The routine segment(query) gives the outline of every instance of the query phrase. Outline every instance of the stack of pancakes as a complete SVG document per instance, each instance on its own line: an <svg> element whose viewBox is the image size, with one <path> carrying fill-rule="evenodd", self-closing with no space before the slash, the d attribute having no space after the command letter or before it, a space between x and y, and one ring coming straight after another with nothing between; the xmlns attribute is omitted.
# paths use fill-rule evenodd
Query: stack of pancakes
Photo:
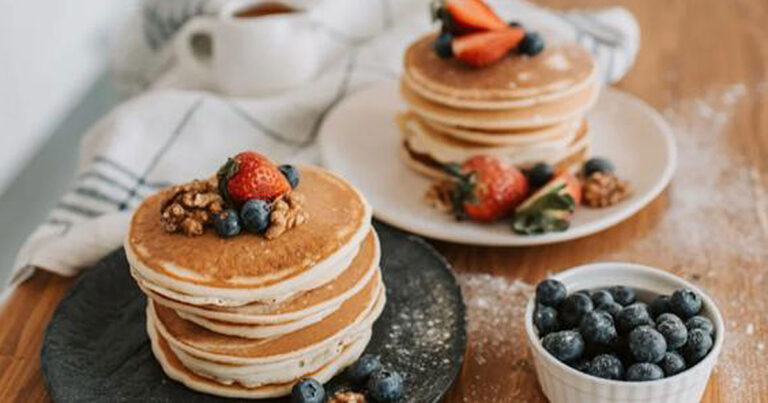
<svg viewBox="0 0 768 403"><path fill-rule="evenodd" d="M437 34L430 34L416 41L406 50L401 91L409 110L397 117L403 133L402 154L409 166L422 173L434 177L442 177L442 166L447 163L460 163L476 155L490 155L521 168L526 168L538 162L553 164L558 173L582 162L589 154L589 133L584 114L595 102L599 89L595 79L595 63L587 51L575 43L551 41L542 53L532 57L513 53L494 64L480 68L469 67L455 58L441 59L432 48Z"/></svg>
<svg viewBox="0 0 768 403"><path fill-rule="evenodd" d="M165 232L161 226L161 207L167 195L160 193L145 200L134 214L125 247L132 274L148 297L147 326L154 353L167 375L196 390L228 397L261 398L288 395L296 380L308 376L324 383L359 357L370 339L372 325L382 311L385 301L384 287L379 270L380 252L379 240L371 225L371 209L363 197L349 183L321 169L308 167L300 169L301 181L295 192L303 193L306 199L304 210L310 215L306 222L271 240L245 232L230 238L221 238L212 229L197 237Z"/></svg>

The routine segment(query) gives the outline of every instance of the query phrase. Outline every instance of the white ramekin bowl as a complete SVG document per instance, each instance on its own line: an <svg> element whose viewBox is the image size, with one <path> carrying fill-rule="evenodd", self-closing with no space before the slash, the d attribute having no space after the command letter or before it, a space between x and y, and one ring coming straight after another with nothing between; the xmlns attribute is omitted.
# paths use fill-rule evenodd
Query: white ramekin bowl
<svg viewBox="0 0 768 403"><path fill-rule="evenodd" d="M580 372L559 361L544 349L532 321L535 304L534 296L528 303L525 319L526 332L539 382L544 393L551 402L585 403L620 402L643 403L670 403L699 402L705 390L710 374L723 345L725 330L721 314L711 299L701 290L682 279L662 270L636 264L617 262L607 262L579 266L551 276L565 284L569 294L578 290L603 288L615 285L623 285L635 289L639 299L649 301L650 295L669 294L680 288L688 288L699 294L702 300L702 315L712 319L716 332L713 348L703 360L679 374L656 381L642 382L629 382L610 380L594 377Z"/></svg>

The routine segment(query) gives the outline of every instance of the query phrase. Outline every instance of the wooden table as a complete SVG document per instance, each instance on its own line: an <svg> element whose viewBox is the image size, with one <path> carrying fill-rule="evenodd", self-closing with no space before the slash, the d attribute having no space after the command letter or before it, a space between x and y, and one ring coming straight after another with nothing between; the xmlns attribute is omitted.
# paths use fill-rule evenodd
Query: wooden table
<svg viewBox="0 0 768 403"><path fill-rule="evenodd" d="M568 243L531 248L480 248L436 243L466 282L479 272L534 283L550 272L597 260L627 260L661 267L688 278L707 290L718 302L726 318L728 334L726 344L704 398L705 402L768 402L768 275L768 158L768 2L760 0L547 0L542 3L556 7L578 7L621 4L632 10L642 26L642 46L635 68L617 87L635 94L663 112L674 126L680 148L680 168L670 188L643 211L622 224L597 235ZM54 308L74 280L39 272L16 291L0 314L0 395L3 401L49 401L39 369L39 353L42 334ZM488 335L475 322L463 371L447 401L544 401L537 386L522 338L505 339L503 346L484 344ZM516 318L507 318L499 331L517 335ZM505 354L494 354L493 348L502 348Z"/></svg>

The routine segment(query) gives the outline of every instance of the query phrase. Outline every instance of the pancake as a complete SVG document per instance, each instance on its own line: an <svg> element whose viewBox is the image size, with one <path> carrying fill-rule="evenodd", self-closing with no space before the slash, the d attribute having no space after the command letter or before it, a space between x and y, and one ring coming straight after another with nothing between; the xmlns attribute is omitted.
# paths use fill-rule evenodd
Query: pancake
<svg viewBox="0 0 768 403"><path fill-rule="evenodd" d="M420 96L439 104L468 109L503 109L529 107L544 102L550 102L575 93L594 80L596 69L591 54L576 43L560 41L554 38L547 38L547 45L544 51L535 57L513 54L489 66L478 68L469 67L455 58L444 59L439 57L431 47L438 33L433 33L420 38L407 49L404 59L404 81Z"/></svg>
<svg viewBox="0 0 768 403"><path fill-rule="evenodd" d="M219 334L183 319L170 309L150 302L152 315L159 333L172 345L193 356L207 360L222 363L250 365L288 360L299 356L303 356L328 346L363 329L369 329L374 320L378 317L384 304L384 293L382 284L379 278L374 278L357 294L343 303L339 309L319 322L286 335L264 339L249 339Z"/></svg>
<svg viewBox="0 0 768 403"><path fill-rule="evenodd" d="M380 260L380 246L376 232L372 229L361 246L360 250L348 268L332 281L317 288L302 293L279 304L264 304L256 303L235 307L222 307L214 305L197 306L170 299L144 288L145 293L157 303L175 310L182 316L189 315L188 319L206 327L202 321L207 318L214 321L211 326L215 327L217 321L233 324L271 325L289 323L308 318L318 320L326 316L339 307L341 303L357 293L377 273ZM200 318L199 322L191 318Z"/></svg>
<svg viewBox="0 0 768 403"><path fill-rule="evenodd" d="M371 209L361 194L346 181L320 168L302 167L300 171L302 180L294 191L307 195L305 209L310 218L303 224L272 240L256 235L244 233L232 238L221 238L213 231L206 231L202 236L190 237L165 232L159 224L164 194L149 196L134 213L125 247L129 263L147 288L172 299L197 305L241 306L252 302L275 303L327 283L340 274L349 265L356 254L360 244L370 231Z"/></svg>
<svg viewBox="0 0 768 403"><path fill-rule="evenodd" d="M527 145L570 136L573 132L581 123L581 118L565 122L539 128L530 129L508 130L476 130L442 124L437 122L421 118L419 118L420 121L434 130L454 138L468 142L477 144L494 145Z"/></svg>
<svg viewBox="0 0 768 403"><path fill-rule="evenodd" d="M148 331L153 353L166 374L171 378L182 383L191 389L205 393L234 398L246 398L259 399L284 396L289 394L293 385L293 381L283 383L262 385L258 387L250 388L234 383L228 385L199 375L186 368L172 351L168 342L156 331L149 321L148 324ZM337 373L354 362L362 353L370 338L370 333L362 335L355 341L344 348L338 356L324 366L314 372L308 372L304 376L313 378L322 383L327 382Z"/></svg>
<svg viewBox="0 0 768 403"><path fill-rule="evenodd" d="M179 317L219 334L252 339L260 339L271 338L295 332L299 330L317 323L342 308L344 300L324 310L290 322L266 325L239 324L216 320L189 314L182 311L176 311ZM376 276L380 278L378 269L373 271ZM369 281L362 282L361 286L367 285Z"/></svg>
<svg viewBox="0 0 768 403"><path fill-rule="evenodd" d="M535 144L521 147L479 145L456 139L434 131L420 119L411 115L405 114L398 119L403 135L401 154L408 165L421 173L434 178L445 178L442 167L448 163L460 163L474 156L481 155L494 156L507 163L523 169L542 161L552 164L558 172L568 170L571 165L582 162L588 156L589 140L589 128L586 120L582 119L576 131L568 138L552 143Z"/></svg>
<svg viewBox="0 0 768 403"><path fill-rule="evenodd" d="M401 92L404 100L411 110L422 117L445 125L476 129L488 129L492 130L538 128L573 120L583 115L594 103L598 94L598 85L594 82L568 96L552 102L539 104L526 108L495 110L475 110L459 109L439 104L420 96L409 87L404 81L401 86Z"/></svg>
<svg viewBox="0 0 768 403"><path fill-rule="evenodd" d="M455 138L435 130L413 114L406 114L401 117L402 130L404 134L403 138L409 149L416 153L429 155L433 160L441 164L462 162L474 156L483 155L495 157L509 164L517 166L526 166L540 161L561 159L565 155L570 154L573 148L581 147L580 142L584 141L586 131L584 122L577 126L564 136L547 138L535 143L519 145L493 145L479 144Z"/></svg>

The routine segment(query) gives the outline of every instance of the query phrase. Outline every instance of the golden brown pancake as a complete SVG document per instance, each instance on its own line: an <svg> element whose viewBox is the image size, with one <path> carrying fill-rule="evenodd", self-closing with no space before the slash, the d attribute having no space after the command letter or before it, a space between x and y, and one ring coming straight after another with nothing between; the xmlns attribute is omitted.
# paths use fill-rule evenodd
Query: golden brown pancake
<svg viewBox="0 0 768 403"><path fill-rule="evenodd" d="M223 361L229 358L258 359L293 354L311 347L340 333L367 313L376 299L376 295L379 290L380 279L376 276L358 293L343 303L339 309L319 322L289 334L278 337L265 339L249 339L218 334L181 318L174 310L158 305L154 305L154 310L159 322L161 332L180 344L180 348L193 355L210 355L220 357Z"/></svg>
<svg viewBox="0 0 768 403"><path fill-rule="evenodd" d="M475 129L501 130L506 129L539 128L575 119L584 114L595 102L598 92L597 84L591 84L565 97L551 102L538 104L525 108L489 110L460 109L443 105L422 97L410 88L404 81L400 88L404 100L412 111L426 119L447 125Z"/></svg>
<svg viewBox="0 0 768 403"><path fill-rule="evenodd" d="M589 129L585 119L578 134L574 140L572 149L568 152L556 158L547 159L546 162L552 164L556 173L572 170L576 166L581 164L589 157L590 151L590 146L588 140L588 135ZM403 160L410 168L424 175L434 179L446 179L443 169L443 163L436 160L430 155L426 153L420 153L411 149L406 141L402 141L400 153ZM530 167L525 164L516 166L522 169Z"/></svg>
<svg viewBox="0 0 768 403"><path fill-rule="evenodd" d="M513 54L491 65L480 68L469 67L455 58L442 59L437 55L432 46L437 34L433 33L420 38L407 49L404 60L405 78L421 95L439 103L457 101L454 106L468 108L485 106L493 109L504 108L516 104L506 102L546 95L567 94L569 90L576 88L593 79L595 66L591 54L575 43L559 43L554 40L548 40L548 45L542 53L533 57L517 54Z"/></svg>
<svg viewBox="0 0 768 403"><path fill-rule="evenodd" d="M198 306L171 299L144 288L146 294L159 304L175 310L211 319L217 322L230 323L269 324L290 322L317 313L322 310L333 308L351 296L355 291L364 286L377 270L380 258L380 249L378 239L372 230L364 241L359 251L348 268L333 280L321 286L299 294L283 302L275 304L253 303L246 305L234 307L223 307L209 304Z"/></svg>
<svg viewBox="0 0 768 403"><path fill-rule="evenodd" d="M142 276L153 282L159 278L172 284L218 288L251 290L277 284L299 275L332 257L344 247L353 247L365 237L370 226L370 208L362 197L348 182L320 168L301 167L301 184L294 190L306 196L305 210L310 218L303 224L286 232L276 239L268 240L262 236L244 233L232 238L221 238L211 229L201 236L191 237L164 231L160 224L160 211L165 195L162 193L148 197L135 212L126 244L131 262Z"/></svg>

